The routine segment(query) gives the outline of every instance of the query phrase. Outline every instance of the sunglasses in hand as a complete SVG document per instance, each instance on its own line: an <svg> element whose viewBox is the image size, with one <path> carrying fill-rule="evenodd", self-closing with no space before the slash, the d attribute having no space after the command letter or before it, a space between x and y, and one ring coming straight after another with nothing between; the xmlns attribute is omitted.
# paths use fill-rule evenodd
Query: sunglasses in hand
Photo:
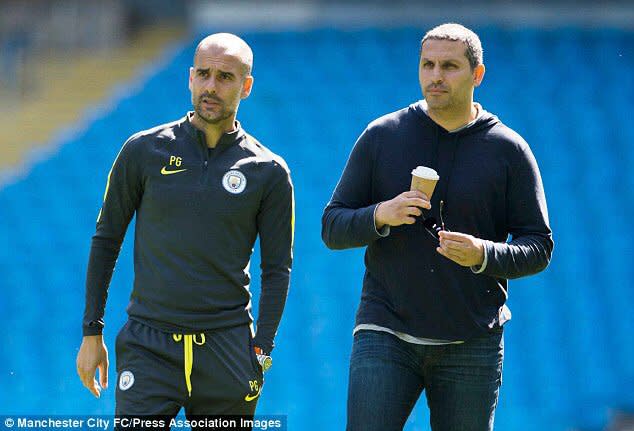
<svg viewBox="0 0 634 431"><path fill-rule="evenodd" d="M423 226L428 233L436 240L440 240L439 236L439 232L445 230L445 224L443 218L443 211L444 201L441 199L439 208L440 222L440 226L435 217L425 217L421 215L421 219Z"/></svg>

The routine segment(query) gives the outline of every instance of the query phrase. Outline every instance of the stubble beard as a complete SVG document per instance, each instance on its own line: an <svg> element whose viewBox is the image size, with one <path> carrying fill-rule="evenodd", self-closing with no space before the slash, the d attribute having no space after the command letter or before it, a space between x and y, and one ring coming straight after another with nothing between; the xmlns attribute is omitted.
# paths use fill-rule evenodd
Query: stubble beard
<svg viewBox="0 0 634 431"><path fill-rule="evenodd" d="M214 114L203 109L202 106L203 101L199 101L194 107L194 110L198 117L206 123L208 124L215 125L227 120L236 112L234 110L233 112L226 110L223 106L218 114Z"/></svg>
<svg viewBox="0 0 634 431"><path fill-rule="evenodd" d="M441 112L451 112L454 107L454 101L451 96L447 94L448 98L442 101L438 100L434 100L434 98L425 96L426 101L429 109Z"/></svg>

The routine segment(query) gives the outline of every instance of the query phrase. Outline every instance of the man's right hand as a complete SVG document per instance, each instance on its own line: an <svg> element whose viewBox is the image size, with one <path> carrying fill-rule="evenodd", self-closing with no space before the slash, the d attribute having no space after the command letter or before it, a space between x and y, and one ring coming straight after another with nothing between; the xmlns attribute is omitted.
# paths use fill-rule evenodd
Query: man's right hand
<svg viewBox="0 0 634 431"><path fill-rule="evenodd" d="M398 195L394 198L387 201L381 202L375 212L375 220L376 228L379 229L386 225L393 226L399 226L405 224L414 224L416 220L415 217L419 216L423 213L420 208L430 209L431 205L426 195L419 191L415 190L405 192Z"/></svg>
<svg viewBox="0 0 634 431"><path fill-rule="evenodd" d="M108 352L103 339L102 335L97 335L93 336L84 336L77 357L76 365L78 374L83 384L95 397L99 398L102 388L106 390L108 383ZM99 384L95 378L97 367L99 370Z"/></svg>

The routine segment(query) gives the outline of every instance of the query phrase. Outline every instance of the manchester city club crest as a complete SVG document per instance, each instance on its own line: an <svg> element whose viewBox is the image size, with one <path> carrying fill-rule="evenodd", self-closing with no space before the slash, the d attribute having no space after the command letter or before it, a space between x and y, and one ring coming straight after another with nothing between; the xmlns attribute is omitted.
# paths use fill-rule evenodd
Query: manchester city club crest
<svg viewBox="0 0 634 431"><path fill-rule="evenodd" d="M129 389L134 383L135 379L134 378L134 374L130 371L126 370L121 373L119 379L119 386L120 390L125 391Z"/></svg>
<svg viewBox="0 0 634 431"><path fill-rule="evenodd" d="M224 188L229 192L233 194L237 194L241 193L245 189L247 182L246 178L243 173L237 170L230 170L223 176L222 183Z"/></svg>

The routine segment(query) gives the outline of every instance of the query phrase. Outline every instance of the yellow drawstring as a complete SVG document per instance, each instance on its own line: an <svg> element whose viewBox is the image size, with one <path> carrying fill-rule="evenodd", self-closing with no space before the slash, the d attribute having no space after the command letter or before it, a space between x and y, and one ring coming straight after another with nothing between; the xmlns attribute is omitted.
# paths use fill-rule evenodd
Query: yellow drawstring
<svg viewBox="0 0 634 431"><path fill-rule="evenodd" d="M191 374L193 366L193 343L200 345L205 345L205 336L202 332L201 334L184 334L184 366L185 378L188 391L190 398L191 396L192 387L191 382ZM183 334L173 334L174 341L179 342L183 339ZM200 341L196 340L198 335L200 335Z"/></svg>

